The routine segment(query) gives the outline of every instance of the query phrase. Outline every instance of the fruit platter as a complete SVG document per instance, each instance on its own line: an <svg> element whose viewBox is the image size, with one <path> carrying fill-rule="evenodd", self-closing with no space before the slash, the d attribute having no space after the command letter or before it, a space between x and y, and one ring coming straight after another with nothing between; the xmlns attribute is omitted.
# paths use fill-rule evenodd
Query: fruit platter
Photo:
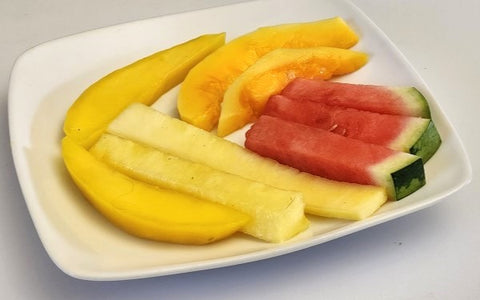
<svg viewBox="0 0 480 300"><path fill-rule="evenodd" d="M165 275L233 265L278 256L317 245L431 206L468 183L471 177L470 167L461 142L427 86L399 51L365 15L350 3L333 1L301 1L295 4L295 14L283 12L273 16L268 13L275 1L247 3L139 21L91 31L39 45L19 58L12 73L9 100L9 115L12 150L22 190L37 231L49 255L59 268L73 277L94 280L118 280ZM236 11L251 12L248 23L237 15ZM196 28L174 27L193 19Z"/></svg>

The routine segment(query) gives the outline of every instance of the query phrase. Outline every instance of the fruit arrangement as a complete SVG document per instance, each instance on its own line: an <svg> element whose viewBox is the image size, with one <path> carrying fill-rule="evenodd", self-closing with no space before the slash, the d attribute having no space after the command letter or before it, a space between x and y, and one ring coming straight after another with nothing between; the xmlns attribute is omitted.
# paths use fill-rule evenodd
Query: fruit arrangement
<svg viewBox="0 0 480 300"><path fill-rule="evenodd" d="M337 17L320 21L263 27L225 43L225 34L207 34L165 50L160 51L107 75L85 90L68 110L64 124L65 136L62 141L62 156L72 179L90 203L110 221L123 230L138 237L161 241L186 244L206 244L223 239L239 231L267 242L284 242L309 227L308 214L324 217L360 220L368 217L387 201L398 200L414 192L426 183L423 165L441 145L441 139L430 116L427 100L414 87L388 87L334 83L328 79L356 71L368 63L368 54L348 49L358 42L358 36L343 19ZM160 96L180 84L177 105L180 118L174 118L150 107ZM244 147L222 138L251 123Z"/></svg>

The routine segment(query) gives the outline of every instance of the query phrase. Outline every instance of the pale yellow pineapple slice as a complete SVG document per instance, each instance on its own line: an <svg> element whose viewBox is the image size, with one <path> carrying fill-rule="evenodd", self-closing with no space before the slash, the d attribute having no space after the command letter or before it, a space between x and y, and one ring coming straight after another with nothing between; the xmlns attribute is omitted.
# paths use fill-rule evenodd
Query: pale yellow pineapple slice
<svg viewBox="0 0 480 300"><path fill-rule="evenodd" d="M95 157L131 177L163 188L167 188L190 194L201 199L208 200L228 206L249 215L252 219L241 230L246 233L263 240L270 242L281 242L287 240L308 227L308 222L304 214L304 206L301 193L283 190L231 174L216 170L204 165L179 158L147 146L142 145L110 134L104 134L90 150Z"/></svg>
<svg viewBox="0 0 480 300"><path fill-rule="evenodd" d="M142 104L132 104L119 115L107 128L107 132L150 146L179 157L206 165L216 169L268 184L283 189L299 191L303 194L307 212L321 216L358 220L369 216L381 206L387 199L385 188L333 181L305 173L262 157L236 144L221 138L211 133L193 126L183 121L171 117Z"/></svg>

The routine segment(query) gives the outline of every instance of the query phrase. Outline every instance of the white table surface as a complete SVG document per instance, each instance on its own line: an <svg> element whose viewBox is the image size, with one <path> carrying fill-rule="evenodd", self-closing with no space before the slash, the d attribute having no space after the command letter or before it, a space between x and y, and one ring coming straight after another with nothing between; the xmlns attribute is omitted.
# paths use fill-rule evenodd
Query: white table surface
<svg viewBox="0 0 480 300"><path fill-rule="evenodd" d="M16 58L32 46L67 35L106 26L141 19L237 2L221 0L196 1L192 0L160 1L151 0L129 1L99 0L92 1L54 0L34 1L30 0L1 0L0 6L0 299L293 299L480 299L480 183L475 176L479 169L480 137L475 115L480 113L480 1L438 1L430 0L414 1L354 0L356 4L391 38L428 84L436 99L458 131L470 156L474 175L472 183L433 207L306 250L258 262L212 270L170 276L119 282L91 282L71 278L56 267L46 253L33 226L18 184L9 145L7 102L9 74Z"/></svg>

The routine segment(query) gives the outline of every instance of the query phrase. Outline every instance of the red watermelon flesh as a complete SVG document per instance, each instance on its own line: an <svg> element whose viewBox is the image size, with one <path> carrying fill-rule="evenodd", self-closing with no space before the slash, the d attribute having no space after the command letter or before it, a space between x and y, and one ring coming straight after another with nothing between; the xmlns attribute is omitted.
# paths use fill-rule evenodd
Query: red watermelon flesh
<svg viewBox="0 0 480 300"><path fill-rule="evenodd" d="M321 129L293 122L283 120L272 116L262 115L252 126L246 134L245 147L259 155L273 159L281 163L311 174L334 180L363 184L384 186L390 199L399 199L413 192L425 184L425 179L422 160L417 156L397 151L381 146L346 137Z"/></svg>
<svg viewBox="0 0 480 300"><path fill-rule="evenodd" d="M367 169L371 165L377 163L394 154L393 150L351 139L323 130L269 116L262 115L246 134L245 147L263 156L274 159L281 163L294 167L305 172L331 179L364 184L376 184Z"/></svg>
<svg viewBox="0 0 480 300"><path fill-rule="evenodd" d="M296 101L281 95L276 95L269 98L264 110L264 114L322 129L348 137L387 147L401 151L407 150L413 145L407 145L403 147L393 143L407 127L410 122L414 122L417 118L396 115L382 114L337 106L333 106L311 101Z"/></svg>
<svg viewBox="0 0 480 300"><path fill-rule="evenodd" d="M306 100L318 102L330 105L346 107L386 114L403 115L428 118L430 117L430 112L428 104L423 95L415 87L392 87L373 85L352 84L312 79L296 78L285 87L281 94L294 100Z"/></svg>

